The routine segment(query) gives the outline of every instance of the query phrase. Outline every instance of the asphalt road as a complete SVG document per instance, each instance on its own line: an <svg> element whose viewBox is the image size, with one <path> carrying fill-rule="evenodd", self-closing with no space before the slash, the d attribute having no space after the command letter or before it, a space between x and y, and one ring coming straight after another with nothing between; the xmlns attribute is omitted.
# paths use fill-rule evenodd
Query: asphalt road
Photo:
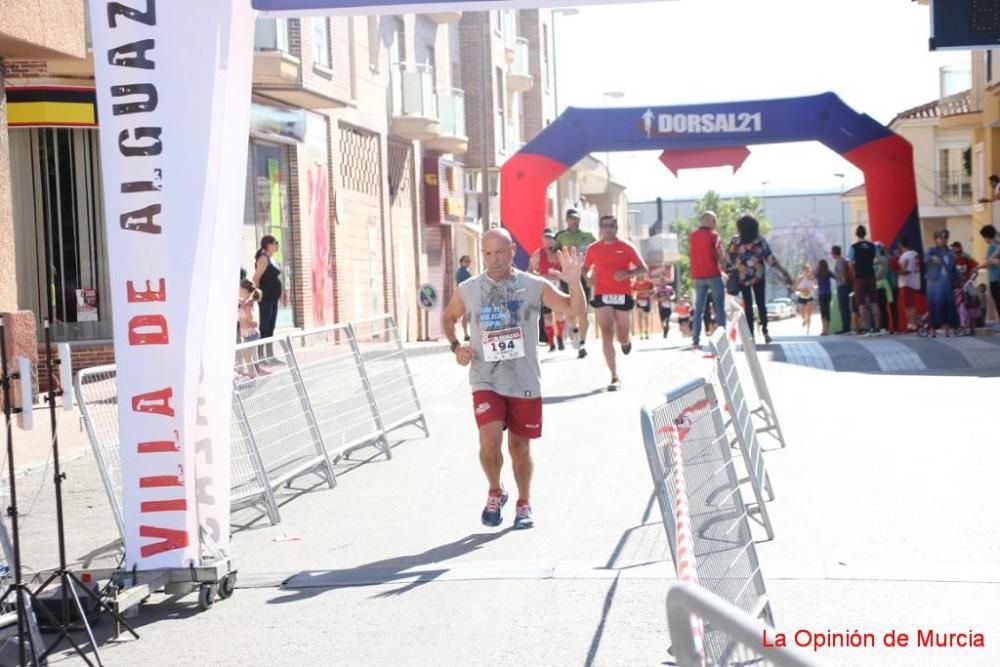
<svg viewBox="0 0 1000 667"><path fill-rule="evenodd" d="M400 431L393 459L339 466L339 486L331 491L304 477L283 493L282 523L273 527L260 520L233 536L241 581L234 597L200 613L191 596L176 602L154 596L137 617L141 640L108 640L109 623L98 624L105 664L292 665L668 665L664 596L674 575L639 433L639 408L645 400L699 373L711 375L713 361L673 339L642 341L621 364L622 392L604 393L608 377L594 340L588 360L578 361L570 351L543 356L544 436L534 445L536 529L510 532L511 504L500 529L487 529L478 522L487 489L476 456L476 433L465 372L445 353L412 359L432 436ZM1000 513L995 506L996 470L1000 461L994 427L1000 380L969 367L886 370L873 352L875 370L830 370L793 361L784 346L803 343L786 338L762 352L789 445L766 456L777 499L768 504L777 539L757 544L778 628L870 632L935 630L985 633L983 649L844 649L819 653L832 665L1000 665ZM116 536L90 456L67 465L68 543L74 558ZM26 562L36 569L54 564L51 495L36 473L25 478L25 498L43 487L26 520ZM773 334L798 334L794 320L776 324ZM63 654L60 665L80 662Z"/></svg>

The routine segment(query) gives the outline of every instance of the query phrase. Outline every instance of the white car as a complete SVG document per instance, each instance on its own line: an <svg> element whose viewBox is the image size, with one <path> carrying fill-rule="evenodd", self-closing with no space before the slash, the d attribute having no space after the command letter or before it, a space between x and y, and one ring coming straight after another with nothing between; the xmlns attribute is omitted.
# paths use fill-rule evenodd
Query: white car
<svg viewBox="0 0 1000 667"><path fill-rule="evenodd" d="M777 298L770 301L766 304L769 319L785 319L794 317L796 313L795 307L790 299L786 298Z"/></svg>

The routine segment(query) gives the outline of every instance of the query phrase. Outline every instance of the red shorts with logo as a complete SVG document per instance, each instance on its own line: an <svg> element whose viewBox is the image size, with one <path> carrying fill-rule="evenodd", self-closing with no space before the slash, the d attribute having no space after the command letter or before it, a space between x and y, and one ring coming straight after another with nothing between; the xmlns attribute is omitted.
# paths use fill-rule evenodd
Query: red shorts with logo
<svg viewBox="0 0 1000 667"><path fill-rule="evenodd" d="M504 424L513 434L530 439L541 437L542 409L542 401L541 397L527 398L518 398L503 396L491 391L474 391L472 395L474 409L477 425L481 427L489 423L498 421Z"/></svg>

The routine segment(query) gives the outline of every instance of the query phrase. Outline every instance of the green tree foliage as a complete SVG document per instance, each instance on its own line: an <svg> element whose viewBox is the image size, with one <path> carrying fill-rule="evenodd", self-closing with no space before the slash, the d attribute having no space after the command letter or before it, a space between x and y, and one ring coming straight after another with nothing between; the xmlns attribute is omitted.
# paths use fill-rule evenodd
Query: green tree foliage
<svg viewBox="0 0 1000 667"><path fill-rule="evenodd" d="M747 212L752 215L759 221L761 234L766 235L770 230L770 226L762 209L760 199L749 196L742 196L735 199L724 200L714 191L710 190L694 204L694 213L689 219L679 219L668 225L671 231L677 233L680 258L675 265L678 277L679 294L686 293L693 297L693 285L690 275L689 244L688 236L690 232L699 226L701 215L706 211L715 211L718 220L717 231L724 245L737 233L736 220Z"/></svg>

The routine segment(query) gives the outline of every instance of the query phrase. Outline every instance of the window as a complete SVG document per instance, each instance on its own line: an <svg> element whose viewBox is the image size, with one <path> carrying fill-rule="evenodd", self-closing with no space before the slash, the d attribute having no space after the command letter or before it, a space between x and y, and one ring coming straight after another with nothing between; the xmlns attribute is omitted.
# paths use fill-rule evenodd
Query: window
<svg viewBox="0 0 1000 667"><path fill-rule="evenodd" d="M405 25L402 18L397 17L393 19L395 28L394 33L394 48L390 55L393 62L400 63L406 62L404 45Z"/></svg>
<svg viewBox="0 0 1000 667"><path fill-rule="evenodd" d="M288 32L286 19L280 18L258 18L255 23L254 40L254 49L258 51L281 51L288 52Z"/></svg>
<svg viewBox="0 0 1000 667"><path fill-rule="evenodd" d="M314 18L311 20L312 26L312 54L314 63L327 68L331 67L330 46L330 29L329 18Z"/></svg>
<svg viewBox="0 0 1000 667"><path fill-rule="evenodd" d="M374 73L379 72L379 58L380 54L379 49L379 16L367 16L368 45L369 65L370 71Z"/></svg>
<svg viewBox="0 0 1000 667"><path fill-rule="evenodd" d="M550 89L551 75L549 51L549 29L547 24L543 24L542 42L543 56L544 87L546 91Z"/></svg>
<svg viewBox="0 0 1000 667"><path fill-rule="evenodd" d="M495 73L496 89L496 97L495 101L496 109L496 126L494 130L496 146L500 151L507 151L507 145L504 75L503 70L498 66Z"/></svg>
<svg viewBox="0 0 1000 667"><path fill-rule="evenodd" d="M988 50L984 52L985 70L985 77L988 84L992 82L993 78L992 67L992 50Z"/></svg>
<svg viewBox="0 0 1000 667"><path fill-rule="evenodd" d="M938 168L937 199L939 204L972 204L971 163L972 159L971 150L968 146L960 144L948 145L938 145Z"/></svg>

